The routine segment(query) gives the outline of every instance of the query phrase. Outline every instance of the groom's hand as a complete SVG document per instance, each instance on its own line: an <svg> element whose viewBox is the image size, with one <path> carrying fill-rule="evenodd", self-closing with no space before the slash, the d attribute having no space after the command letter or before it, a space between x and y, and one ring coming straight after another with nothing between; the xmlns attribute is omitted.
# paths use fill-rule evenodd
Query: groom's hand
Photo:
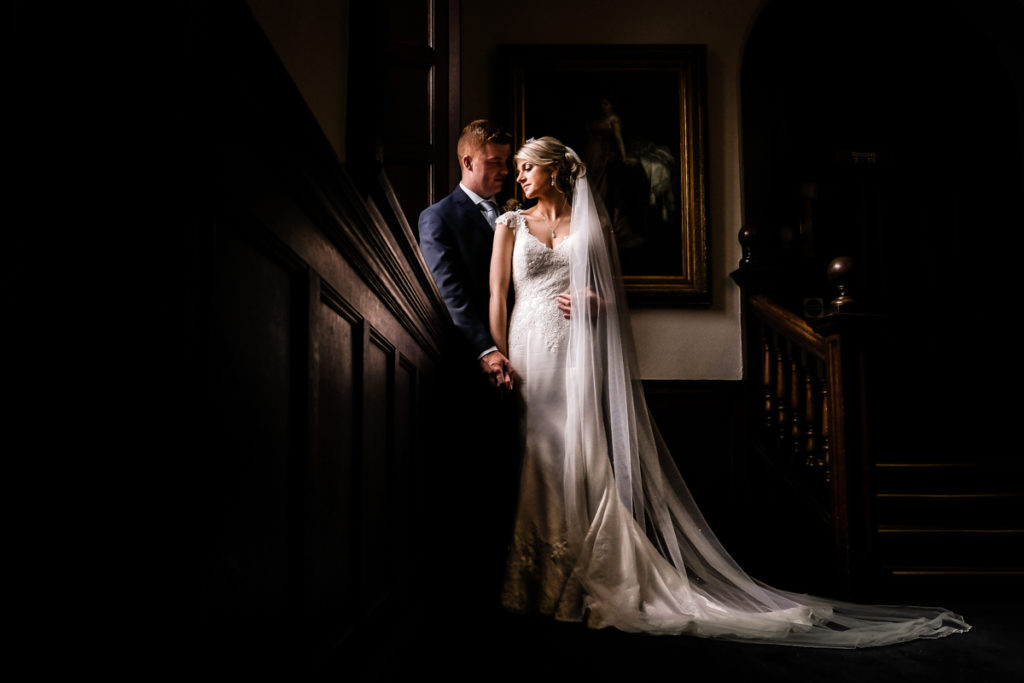
<svg viewBox="0 0 1024 683"><path fill-rule="evenodd" d="M588 286L583 296L586 299L582 303L586 304L591 316L596 315L600 310L602 303L602 299L593 291ZM565 319L571 319L572 303L572 297L569 291L566 291L556 296L557 307Z"/></svg>
<svg viewBox="0 0 1024 683"><path fill-rule="evenodd" d="M503 390L509 390L513 389L513 372L512 367L508 359L499 351L493 351L480 359L480 363L484 372L488 377L493 386Z"/></svg>
<svg viewBox="0 0 1024 683"><path fill-rule="evenodd" d="M571 298L569 292L567 291L556 296L557 307L565 319L570 319L571 315Z"/></svg>

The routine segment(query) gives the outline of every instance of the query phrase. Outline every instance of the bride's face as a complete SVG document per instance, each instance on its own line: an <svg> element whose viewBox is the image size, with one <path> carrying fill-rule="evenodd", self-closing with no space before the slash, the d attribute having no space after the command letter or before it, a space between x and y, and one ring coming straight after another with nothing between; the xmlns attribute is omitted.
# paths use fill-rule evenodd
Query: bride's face
<svg viewBox="0 0 1024 683"><path fill-rule="evenodd" d="M552 176L551 166L535 164L524 160L519 165L516 181L521 185L524 195L529 200L553 189L552 188L551 178Z"/></svg>

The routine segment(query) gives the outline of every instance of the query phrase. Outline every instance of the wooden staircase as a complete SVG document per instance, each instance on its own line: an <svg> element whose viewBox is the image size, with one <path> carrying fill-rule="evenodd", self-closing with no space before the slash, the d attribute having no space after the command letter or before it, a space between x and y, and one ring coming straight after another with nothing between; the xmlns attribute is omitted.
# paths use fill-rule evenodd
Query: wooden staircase
<svg viewBox="0 0 1024 683"><path fill-rule="evenodd" d="M796 314L778 285L778 274L749 258L750 232L741 232L745 258L732 276L743 287L745 368L749 400L748 437L753 460L784 493L801 502L795 519L821 520L816 529L805 524L804 545L833 548L836 588L856 598L931 599L954 595L993 599L1024 592L1024 455L1006 442L1014 427L1013 410L1002 396L1014 389L979 374L952 370L953 359L925 348L893 344L886 317L847 312L844 280L849 268L837 259L830 267L840 294L823 317L814 319ZM793 513L765 523L793 527Z"/></svg>
<svg viewBox="0 0 1024 683"><path fill-rule="evenodd" d="M881 462L872 465L872 523L871 556L878 573L879 589L905 595L907 589L984 592L1020 589L1024 582L1024 492L1021 487L1024 471L1020 460L972 462Z"/></svg>

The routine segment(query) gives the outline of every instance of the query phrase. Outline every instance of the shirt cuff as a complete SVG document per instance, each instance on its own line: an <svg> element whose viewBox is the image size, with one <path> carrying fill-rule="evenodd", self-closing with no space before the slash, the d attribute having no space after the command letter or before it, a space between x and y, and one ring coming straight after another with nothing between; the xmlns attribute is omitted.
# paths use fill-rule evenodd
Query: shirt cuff
<svg viewBox="0 0 1024 683"><path fill-rule="evenodd" d="M493 352L498 350L496 346L492 346L484 351L478 355L478 360L482 359L485 356Z"/></svg>

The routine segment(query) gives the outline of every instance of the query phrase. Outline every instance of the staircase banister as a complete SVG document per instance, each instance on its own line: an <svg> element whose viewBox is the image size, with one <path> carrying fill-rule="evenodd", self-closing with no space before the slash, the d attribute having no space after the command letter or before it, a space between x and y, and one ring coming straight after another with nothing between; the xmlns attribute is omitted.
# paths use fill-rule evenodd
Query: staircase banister
<svg viewBox="0 0 1024 683"><path fill-rule="evenodd" d="M749 301L750 311L761 319L771 327L788 338L799 346L813 353L820 358L824 358L827 350L825 337L815 331L805 320L776 303L768 297L763 295L752 295Z"/></svg>

